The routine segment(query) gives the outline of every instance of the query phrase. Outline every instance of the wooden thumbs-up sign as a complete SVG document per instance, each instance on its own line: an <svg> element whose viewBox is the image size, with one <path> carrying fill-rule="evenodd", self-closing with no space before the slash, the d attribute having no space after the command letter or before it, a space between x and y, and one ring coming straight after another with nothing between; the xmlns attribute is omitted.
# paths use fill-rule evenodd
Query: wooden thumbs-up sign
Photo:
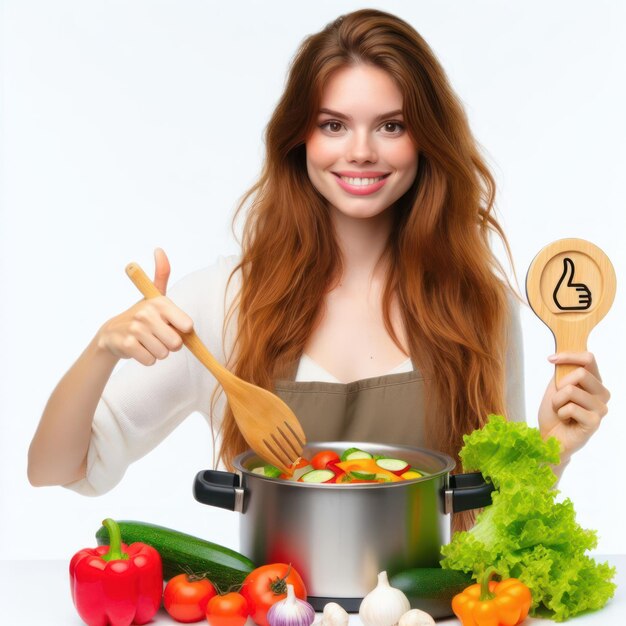
<svg viewBox="0 0 626 626"><path fill-rule="evenodd" d="M587 340L591 331L609 310L614 300L616 285L616 276L611 262L602 250L586 240L570 238L558 240L544 247L531 262L526 279L526 291L529 304L538 317L549 327L555 338L556 352L587 351ZM556 364L556 386L563 377L577 366Z"/></svg>

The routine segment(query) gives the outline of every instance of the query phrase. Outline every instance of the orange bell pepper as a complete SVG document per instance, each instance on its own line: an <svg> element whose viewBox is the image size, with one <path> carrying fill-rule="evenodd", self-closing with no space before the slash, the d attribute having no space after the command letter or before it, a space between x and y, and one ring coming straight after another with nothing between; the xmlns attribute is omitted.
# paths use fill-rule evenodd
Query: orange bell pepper
<svg viewBox="0 0 626 626"><path fill-rule="evenodd" d="M284 472L279 475L279 479L288 479L292 477L295 470L310 464L310 461L302 457L299 457L296 462L295 462L288 468L288 472Z"/></svg>
<svg viewBox="0 0 626 626"><path fill-rule="evenodd" d="M456 616L460 619L463 626L514 626L521 623L527 616L532 602L531 592L527 586L517 579L511 578L497 582L491 580L491 576L495 573L495 568L489 568L484 574L480 583L473 584L455 596L452 601L452 609Z"/></svg>
<svg viewBox="0 0 626 626"><path fill-rule="evenodd" d="M400 477L378 466L374 459L357 459L353 461L347 461L336 463L336 466L345 472L358 471L366 473L378 474L383 476L391 482L396 482L402 480ZM374 481L365 481L368 482L376 482Z"/></svg>

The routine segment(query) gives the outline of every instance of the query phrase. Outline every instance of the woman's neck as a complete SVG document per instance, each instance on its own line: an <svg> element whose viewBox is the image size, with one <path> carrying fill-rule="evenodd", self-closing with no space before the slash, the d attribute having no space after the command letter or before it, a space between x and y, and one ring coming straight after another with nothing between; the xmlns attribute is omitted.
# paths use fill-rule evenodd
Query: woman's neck
<svg viewBox="0 0 626 626"><path fill-rule="evenodd" d="M393 215L391 211L386 211L374 217L361 219L349 217L335 210L332 214L333 222L338 244L341 251L343 263L343 271L339 284L344 288L355 288L359 289L370 287L373 282L384 282L385 269L383 264L379 262L387 244L391 232Z"/></svg>

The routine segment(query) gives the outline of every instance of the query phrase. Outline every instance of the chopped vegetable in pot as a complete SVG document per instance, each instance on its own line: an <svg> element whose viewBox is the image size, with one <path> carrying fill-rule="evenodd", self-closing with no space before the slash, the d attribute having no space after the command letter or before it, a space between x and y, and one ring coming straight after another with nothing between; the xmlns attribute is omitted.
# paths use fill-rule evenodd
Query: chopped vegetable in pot
<svg viewBox="0 0 626 626"><path fill-rule="evenodd" d="M423 477L425 473L416 469L403 459L387 457L383 455L373 455L365 451L352 447L340 453L330 450L323 450L315 454L310 461L301 457L294 466L294 470L291 476L281 472L275 466L267 464L256 467L251 472L270 478L277 478L294 482L303 482L311 484L337 484L346 485L360 483L386 483L417 479Z"/></svg>

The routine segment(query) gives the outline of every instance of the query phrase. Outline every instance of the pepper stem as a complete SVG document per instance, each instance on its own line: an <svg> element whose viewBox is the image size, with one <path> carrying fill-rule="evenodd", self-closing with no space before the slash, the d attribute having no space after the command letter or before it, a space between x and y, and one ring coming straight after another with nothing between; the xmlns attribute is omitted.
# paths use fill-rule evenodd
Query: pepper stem
<svg viewBox="0 0 626 626"><path fill-rule="evenodd" d="M101 558L105 561L120 560L127 560L130 556L126 553L122 552L121 541L121 532L118 524L112 518L107 518L102 523L107 530L109 535L109 550L107 553L103 554Z"/></svg>
<svg viewBox="0 0 626 626"><path fill-rule="evenodd" d="M491 578L497 571L495 567L489 567L484 573L481 579L481 590L480 601L486 601L491 600L496 597L496 594L492 593L489 588L489 584L491 580Z"/></svg>

